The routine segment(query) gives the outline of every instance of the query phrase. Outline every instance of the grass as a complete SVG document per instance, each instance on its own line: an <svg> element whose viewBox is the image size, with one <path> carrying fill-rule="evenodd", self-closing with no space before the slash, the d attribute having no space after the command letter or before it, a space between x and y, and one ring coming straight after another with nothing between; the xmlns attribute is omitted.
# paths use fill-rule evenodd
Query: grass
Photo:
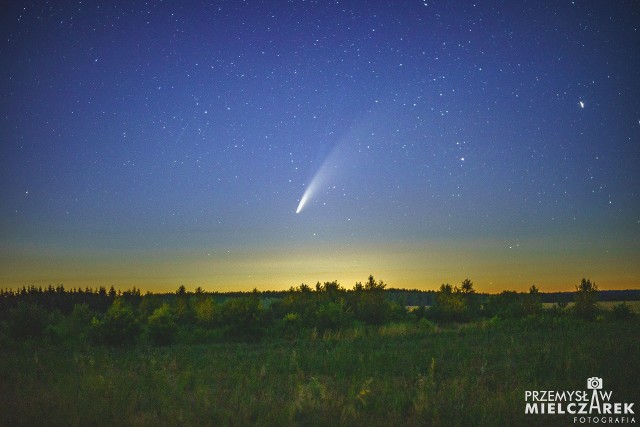
<svg viewBox="0 0 640 427"><path fill-rule="evenodd" d="M74 342L52 346L31 340L0 349L0 424L5 425L149 425L321 425L489 426L500 425L565 425L572 422L566 415L524 415L524 391L529 390L586 390L586 378L599 375L618 401L639 402L637 379L640 375L638 320L585 322L566 317L524 319L515 321L489 321L445 327L423 324L398 323L375 328L362 326L320 334L312 331L307 337L293 341L273 339L257 343L229 343L159 347L139 346L124 348L93 347Z"/></svg>

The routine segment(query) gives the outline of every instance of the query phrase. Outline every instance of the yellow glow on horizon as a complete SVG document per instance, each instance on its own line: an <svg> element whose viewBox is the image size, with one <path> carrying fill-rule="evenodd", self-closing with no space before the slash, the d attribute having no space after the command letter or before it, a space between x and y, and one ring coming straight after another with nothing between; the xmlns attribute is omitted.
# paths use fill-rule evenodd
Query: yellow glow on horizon
<svg viewBox="0 0 640 427"><path fill-rule="evenodd" d="M592 278L601 289L640 289L640 266L634 260L635 247L622 245L608 252L591 250L591 244L578 236L554 241L542 238L521 241L517 247L499 239L451 240L419 243L357 242L350 246L338 248L328 243L314 243L304 246L258 247L207 255L199 252L114 254L94 257L83 254L55 254L36 256L0 254L3 265L12 265L11 270L0 272L0 288L14 288L32 285L40 286L63 284L66 288L110 286L123 290L135 287L144 291L161 292L174 291L183 283L190 291L199 286L208 291L284 290L305 283L313 287L316 282L336 281L349 290L357 281L365 281L369 274L395 288L435 290L443 283L457 285L466 278L471 278L477 291L492 293L508 290L525 291L534 283L542 292L572 291L582 277Z"/></svg>

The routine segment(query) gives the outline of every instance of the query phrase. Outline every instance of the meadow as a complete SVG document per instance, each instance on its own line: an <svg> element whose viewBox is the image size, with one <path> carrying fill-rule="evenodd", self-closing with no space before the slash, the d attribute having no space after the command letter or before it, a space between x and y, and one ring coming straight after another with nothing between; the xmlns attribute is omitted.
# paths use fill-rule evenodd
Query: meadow
<svg viewBox="0 0 640 427"><path fill-rule="evenodd" d="M528 293L475 294L472 282L465 280L460 288L445 285L429 296L432 305L409 308L372 278L348 291L335 282L317 283L315 290L305 285L280 294L254 292L235 295L208 294L198 289L191 294L182 287L174 294L142 294L138 291L39 289L0 292L0 426L114 426L254 426L448 426L573 425L571 415L525 414L525 392L587 390L588 378L602 377L605 390L614 392L612 402L640 402L640 341L637 303L597 303L598 288L585 278L576 289L574 302L543 306L541 295L534 286Z"/></svg>
<svg viewBox="0 0 640 427"><path fill-rule="evenodd" d="M433 426L564 425L572 423L566 415L524 415L524 394L526 390L584 390L587 377L601 376L607 388L623 401L640 402L637 382L640 372L638 319L614 322L577 320L569 317L545 317L505 321L494 320L440 327L427 322L390 324L378 327L363 326L320 334L313 330L303 338L210 344L177 344L161 347L140 344L132 347L93 346L79 343L49 344L28 340L0 351L0 422L4 425L140 425L380 425Z"/></svg>

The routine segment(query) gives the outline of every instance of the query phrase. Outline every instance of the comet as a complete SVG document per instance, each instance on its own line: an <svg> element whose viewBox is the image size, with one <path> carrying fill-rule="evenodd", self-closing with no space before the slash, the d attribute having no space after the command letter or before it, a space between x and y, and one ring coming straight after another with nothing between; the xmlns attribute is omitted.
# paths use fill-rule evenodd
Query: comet
<svg viewBox="0 0 640 427"><path fill-rule="evenodd" d="M328 189L328 184L340 174L353 169L354 164L358 162L362 154L363 147L367 146L371 143L371 139L375 132L376 117L369 117L369 118L361 120L356 123L341 137L318 169L305 190L300 200L295 213L299 214L317 194L319 190ZM364 143L365 140L369 142Z"/></svg>
<svg viewBox="0 0 640 427"><path fill-rule="evenodd" d="M300 213L305 205L309 197L309 194L312 193L311 186L309 186L305 192L300 200L299 204L296 210L296 214Z"/></svg>
<svg viewBox="0 0 640 427"><path fill-rule="evenodd" d="M336 147L332 152L325 160L313 177L303 194L296 210L296 214L300 213L311 198L314 197L318 190L324 187L329 180L329 179L335 172L338 168L338 163L339 157L337 153L339 151Z"/></svg>
<svg viewBox="0 0 640 427"><path fill-rule="evenodd" d="M312 198L314 198L319 190L326 188L328 184L335 176L339 171L344 170L343 165L350 159L354 159L355 154L354 150L356 145L353 142L357 139L353 128L345 137L340 140L325 159L309 183L300 200L296 211L296 215L302 211Z"/></svg>

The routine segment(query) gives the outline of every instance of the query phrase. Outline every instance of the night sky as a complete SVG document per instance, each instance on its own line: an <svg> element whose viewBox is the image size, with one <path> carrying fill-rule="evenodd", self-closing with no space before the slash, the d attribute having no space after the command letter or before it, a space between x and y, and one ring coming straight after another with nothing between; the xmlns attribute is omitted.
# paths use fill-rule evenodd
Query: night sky
<svg viewBox="0 0 640 427"><path fill-rule="evenodd" d="M478 291L526 290L534 283L543 291L573 290L583 276L593 279L601 289L640 288L640 4L636 1L321 1L9 2L0 8L0 288L54 285L171 291L183 284L190 290L276 290L335 279L348 289L371 274L393 287L431 289L470 278Z"/></svg>

